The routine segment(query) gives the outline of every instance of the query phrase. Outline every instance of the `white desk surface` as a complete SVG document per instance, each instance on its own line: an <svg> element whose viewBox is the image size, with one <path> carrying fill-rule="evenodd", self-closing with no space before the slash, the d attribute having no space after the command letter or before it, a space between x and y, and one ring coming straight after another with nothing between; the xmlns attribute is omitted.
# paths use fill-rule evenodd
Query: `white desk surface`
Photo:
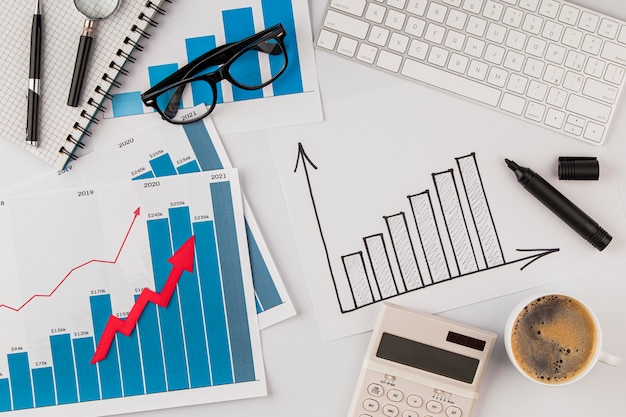
<svg viewBox="0 0 626 417"><path fill-rule="evenodd" d="M625 414L626 380L626 280L623 266L570 279L446 312L441 315L496 332L499 336L487 371L480 389L481 395L472 414L477 417L578 416L616 416ZM290 228L279 182L274 170L270 146L264 131L245 134L224 137L225 144L234 165L240 169L243 187L263 231L298 312L297 316L264 330L262 336L269 395L261 398L132 414L133 417L154 417L169 416L175 412L178 417L223 416L286 417L341 417L347 414L355 383L369 338L369 332L327 343L321 342L309 296ZM505 321L512 307L527 294L551 290L567 292L583 299L594 309L603 327L605 349L623 358L622 365L615 369L599 363L582 381L565 387L541 387L522 378L508 361L502 339ZM396 85L405 81L318 51L316 55L320 86L324 103L358 94L373 89ZM10 185L13 178L24 178L50 169L25 153L17 152L10 143L2 141L0 145L0 190ZM611 169L617 176L622 195L626 194L626 164L618 155L626 155L626 105L623 97L615 122L605 145L615 157ZM626 9L622 0L575 0L579 4L626 20ZM326 0L309 0L313 29L318 29ZM593 155L591 144L588 152Z"/></svg>

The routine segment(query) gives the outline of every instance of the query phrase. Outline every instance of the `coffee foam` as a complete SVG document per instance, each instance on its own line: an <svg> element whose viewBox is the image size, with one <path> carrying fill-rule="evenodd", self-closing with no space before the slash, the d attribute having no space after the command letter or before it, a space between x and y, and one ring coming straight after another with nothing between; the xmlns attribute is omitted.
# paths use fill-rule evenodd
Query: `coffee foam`
<svg viewBox="0 0 626 417"><path fill-rule="evenodd" d="M523 308L516 320L511 337L511 346L514 357L519 365L529 376L543 383L556 384L563 383L576 377L588 367L592 360L597 348L597 331L595 322L592 315L586 307L576 300L562 295L551 295L536 299Z"/></svg>

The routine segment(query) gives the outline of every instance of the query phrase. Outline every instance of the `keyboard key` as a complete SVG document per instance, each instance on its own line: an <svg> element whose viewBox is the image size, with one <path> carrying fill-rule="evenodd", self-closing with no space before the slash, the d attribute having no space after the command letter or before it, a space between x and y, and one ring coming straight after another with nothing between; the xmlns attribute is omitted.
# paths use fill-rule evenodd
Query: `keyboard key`
<svg viewBox="0 0 626 417"><path fill-rule="evenodd" d="M487 73L488 69L488 65L482 62L476 60L472 60L470 64L468 72L468 76L478 80L485 80Z"/></svg>
<svg viewBox="0 0 626 417"><path fill-rule="evenodd" d="M482 8L483 0L464 0L463 9L474 13L480 13L480 12Z"/></svg>
<svg viewBox="0 0 626 417"><path fill-rule="evenodd" d="M376 57L377 51L378 53L378 48L372 46L364 43L362 43L359 48L357 55L357 59L366 63L373 64Z"/></svg>
<svg viewBox="0 0 626 417"><path fill-rule="evenodd" d="M436 46L432 46L431 51L428 58L428 62L438 66L443 67L446 65L449 52L445 49Z"/></svg>
<svg viewBox="0 0 626 417"><path fill-rule="evenodd" d="M539 14L551 18L556 18L557 16L558 11L559 7L559 3L553 0L543 0L539 9Z"/></svg>
<svg viewBox="0 0 626 417"><path fill-rule="evenodd" d="M407 58L401 72L405 76L427 83L434 86L472 99L488 105L495 106L497 105L501 94L500 90L485 85L432 67Z"/></svg>
<svg viewBox="0 0 626 417"><path fill-rule="evenodd" d="M608 119L611 112L611 107L577 95L571 94L566 107L567 110L593 120L604 123L608 122Z"/></svg>
<svg viewBox="0 0 626 417"><path fill-rule="evenodd" d="M586 128L583 136L587 139L596 142L600 142L605 129L604 126L591 122L589 122Z"/></svg>
<svg viewBox="0 0 626 417"><path fill-rule="evenodd" d="M358 44L356 40L343 36L340 39L339 44L337 48L337 52L350 57L355 55Z"/></svg>
<svg viewBox="0 0 626 417"><path fill-rule="evenodd" d="M598 16L594 14L585 11L582 12L578 27L589 32L595 32L598 26L599 20L600 20Z"/></svg>
<svg viewBox="0 0 626 417"><path fill-rule="evenodd" d="M443 23L445 19L447 8L444 6L437 3L431 3L428 9L427 15L426 17L431 20L439 23Z"/></svg>
<svg viewBox="0 0 626 417"><path fill-rule="evenodd" d="M386 8L382 6L375 3L370 3L365 14L366 19L379 24L383 22L384 16L386 12Z"/></svg>
<svg viewBox="0 0 626 417"><path fill-rule="evenodd" d="M475 16L470 16L468 23L467 29L466 29L468 33L481 37L484 35L487 25L487 21L486 21Z"/></svg>
<svg viewBox="0 0 626 417"><path fill-rule="evenodd" d="M616 84L621 84L624 78L624 74L625 72L624 68L617 66L613 64L609 64L606 71L604 78L607 81Z"/></svg>
<svg viewBox="0 0 626 417"><path fill-rule="evenodd" d="M406 9L407 12L415 14L419 16L423 16L428 2L427 0L409 0L408 5Z"/></svg>
<svg viewBox="0 0 626 417"><path fill-rule="evenodd" d="M407 24L405 28L405 32L410 35L417 36L415 37L420 37L423 35L426 25L426 21L412 16L410 16L407 21Z"/></svg>
<svg viewBox="0 0 626 417"><path fill-rule="evenodd" d="M335 47L338 37L338 35L332 32L325 30L321 30L318 38L317 45L326 49L333 50Z"/></svg>
<svg viewBox="0 0 626 417"><path fill-rule="evenodd" d="M544 123L549 126L553 127L560 130L563 125L565 117L565 113L559 110L553 108L549 108L546 114L546 119L545 117Z"/></svg>
<svg viewBox="0 0 626 417"><path fill-rule="evenodd" d="M381 68L394 72L398 72L399 69L402 62L402 56L394 54L385 50L381 51L378 59L376 65Z"/></svg>
<svg viewBox="0 0 626 417"><path fill-rule="evenodd" d="M601 57L620 64L622 65L626 65L626 46L622 46L611 42L605 42L605 44L601 54Z"/></svg>
<svg viewBox="0 0 626 417"><path fill-rule="evenodd" d="M324 26L360 39L365 39L369 28L369 24L352 17L329 10L324 21Z"/></svg>
<svg viewBox="0 0 626 417"><path fill-rule="evenodd" d="M523 114L526 103L526 101L524 98L508 93L504 93L501 104L500 103L500 108L506 111L520 116Z"/></svg>
<svg viewBox="0 0 626 417"><path fill-rule="evenodd" d="M489 72L487 80L488 83L501 88L505 86L508 75L508 72L498 67L492 67Z"/></svg>
<svg viewBox="0 0 626 417"><path fill-rule="evenodd" d="M575 25L578 17L579 11L578 9L574 7L567 4L563 4L561 11L559 15L558 20L564 23L571 25Z"/></svg>
<svg viewBox="0 0 626 417"><path fill-rule="evenodd" d="M521 0L519 5L520 7L521 8L529 11L534 12L536 11L539 3L539 0Z"/></svg>
<svg viewBox="0 0 626 417"><path fill-rule="evenodd" d="M446 24L451 27L462 31L465 26L465 23L467 19L467 14L455 9L450 10Z"/></svg>
<svg viewBox="0 0 626 417"><path fill-rule="evenodd" d="M368 38L369 42L373 43L380 46L385 46L390 33L390 31L384 28L377 26L373 26Z"/></svg>
<svg viewBox="0 0 626 417"><path fill-rule="evenodd" d="M332 7L346 12L352 14L356 16L362 16L365 9L366 1L364 0L331 0L330 5Z"/></svg>
<svg viewBox="0 0 626 417"><path fill-rule="evenodd" d="M584 88L582 93L587 96L605 102L612 105L615 101L619 92L618 88L614 86L603 83L599 81L593 79L589 79L585 84Z"/></svg>
<svg viewBox="0 0 626 417"><path fill-rule="evenodd" d="M542 122L546 110L546 106L542 104L535 102L529 102L524 116L527 118L537 122Z"/></svg>
<svg viewBox="0 0 626 417"><path fill-rule="evenodd" d="M431 23L429 23L425 34L425 39L432 42L437 44L441 44L446 31L444 27Z"/></svg>
<svg viewBox="0 0 626 417"><path fill-rule="evenodd" d="M385 21L385 25L396 30L401 30L404 24L406 18L405 14L394 10L390 10Z"/></svg>
<svg viewBox="0 0 626 417"><path fill-rule="evenodd" d="M615 22L605 18L601 21L598 33L599 35L610 39L615 39L616 36L619 29L619 25Z"/></svg>

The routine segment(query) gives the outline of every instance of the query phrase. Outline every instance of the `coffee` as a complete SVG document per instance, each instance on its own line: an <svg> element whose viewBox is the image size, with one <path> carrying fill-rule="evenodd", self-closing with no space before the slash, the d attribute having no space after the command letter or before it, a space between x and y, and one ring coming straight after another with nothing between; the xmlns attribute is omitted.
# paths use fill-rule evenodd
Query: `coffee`
<svg viewBox="0 0 626 417"><path fill-rule="evenodd" d="M593 315L581 302L564 295L547 295L534 300L523 308L513 324L511 335L511 351L520 368L529 376L539 382L550 384L562 384L574 379L586 370L593 362L598 345L598 332Z"/></svg>

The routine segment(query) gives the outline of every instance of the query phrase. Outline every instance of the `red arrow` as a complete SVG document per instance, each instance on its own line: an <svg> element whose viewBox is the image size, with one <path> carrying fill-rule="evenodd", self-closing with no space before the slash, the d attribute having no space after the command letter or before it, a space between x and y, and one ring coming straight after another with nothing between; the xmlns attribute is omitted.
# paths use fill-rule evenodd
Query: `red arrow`
<svg viewBox="0 0 626 417"><path fill-rule="evenodd" d="M121 333L128 336L133 332L140 317L148 303L151 302L163 308L167 307L179 281L184 271L193 272L194 262L195 257L194 244L195 239L193 235L180 247L168 261L174 265L160 293L157 293L147 288L144 288L126 318L122 319L111 315L106 325L91 362L92 365L106 358L117 332Z"/></svg>

